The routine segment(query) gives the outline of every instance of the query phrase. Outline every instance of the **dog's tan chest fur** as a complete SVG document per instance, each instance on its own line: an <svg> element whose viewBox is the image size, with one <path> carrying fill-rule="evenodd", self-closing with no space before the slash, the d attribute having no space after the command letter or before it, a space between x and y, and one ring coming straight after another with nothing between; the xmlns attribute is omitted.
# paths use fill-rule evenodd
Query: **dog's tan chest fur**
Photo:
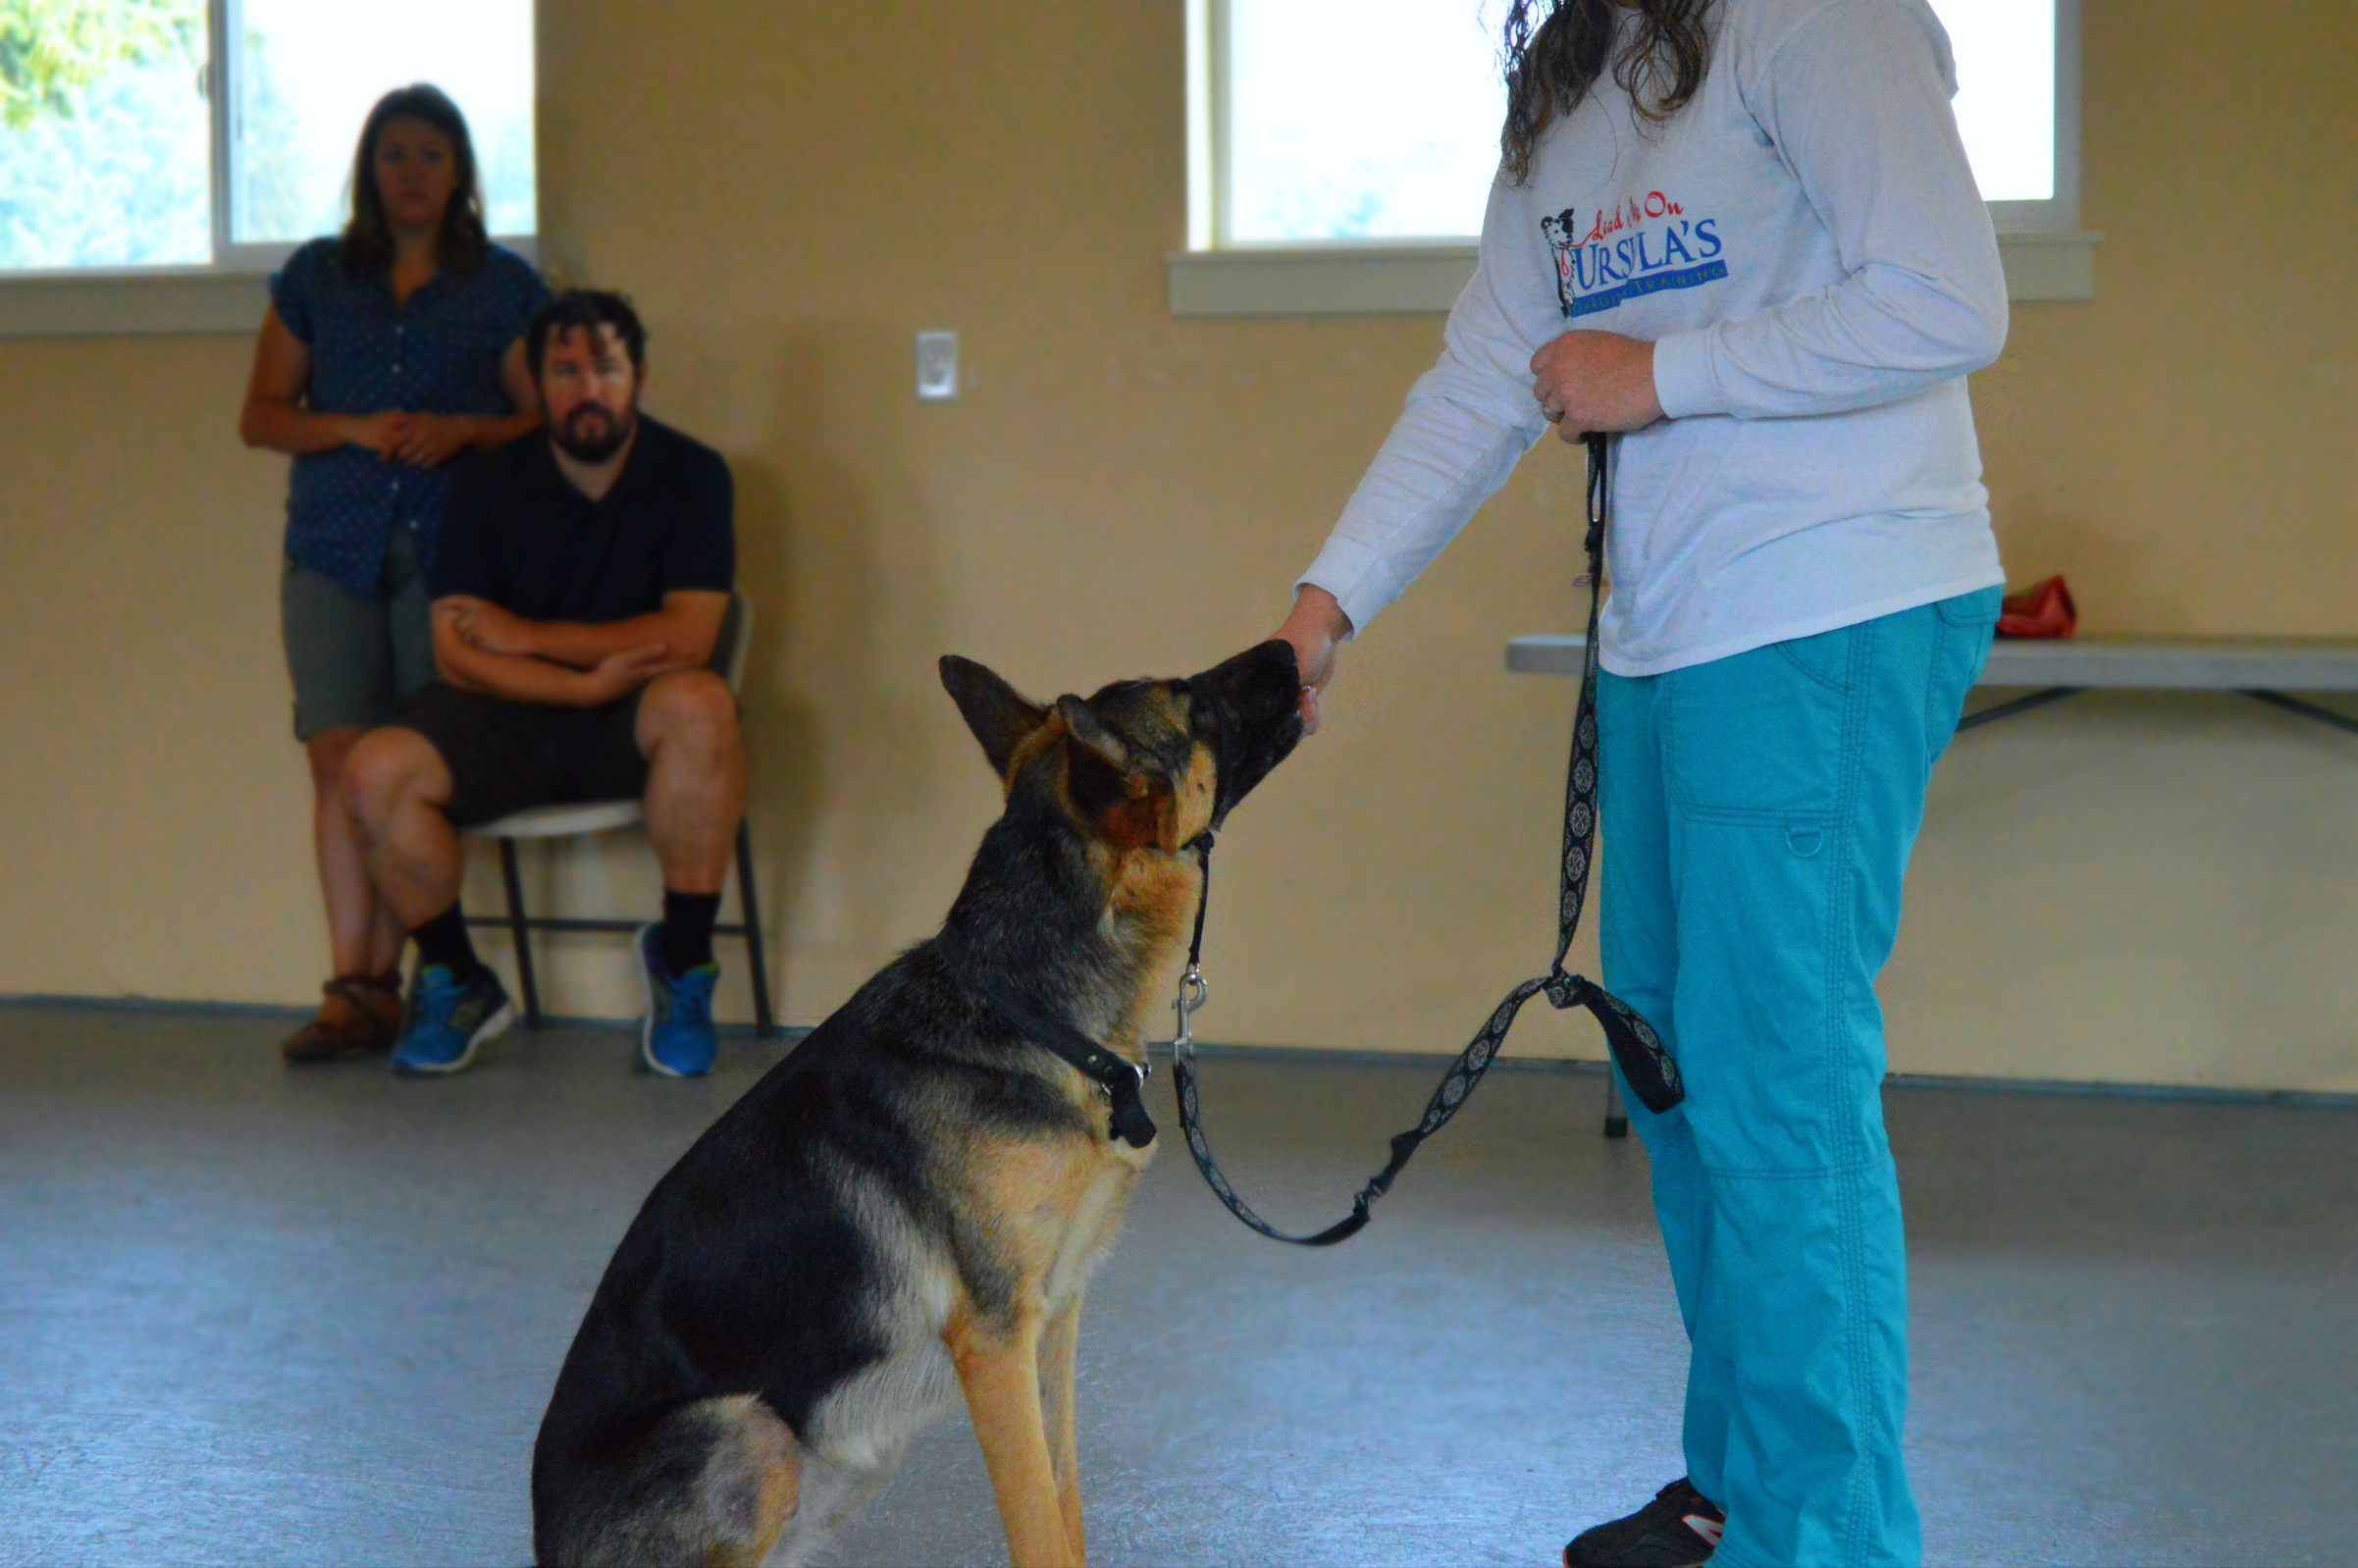
<svg viewBox="0 0 2358 1568"><path fill-rule="evenodd" d="M1132 1150L1121 1143L1109 1145L1121 1155L1104 1163L1082 1190L1065 1228L1064 1241L1052 1260L1042 1287L1049 1313L1053 1316L1075 1298L1100 1261L1112 1249L1150 1150Z"/></svg>
<svg viewBox="0 0 2358 1568"><path fill-rule="evenodd" d="M1127 1206L1153 1149L1135 1150L1116 1139L1068 1137L1051 1142L1009 1142L979 1152L980 1196L1004 1259L1021 1281L1018 1314L1055 1315L1074 1299L1118 1234ZM1096 1120L1103 1121L1102 1107L1093 1107Z"/></svg>

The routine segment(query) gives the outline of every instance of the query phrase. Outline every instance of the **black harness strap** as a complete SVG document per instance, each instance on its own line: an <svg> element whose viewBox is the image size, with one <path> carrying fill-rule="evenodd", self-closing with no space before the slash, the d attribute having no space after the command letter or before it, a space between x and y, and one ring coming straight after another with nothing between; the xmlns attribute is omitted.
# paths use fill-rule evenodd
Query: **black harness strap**
<svg viewBox="0 0 2358 1568"><path fill-rule="evenodd" d="M1676 1106L1685 1095L1675 1061L1644 1019L1598 984L1564 969L1592 875L1598 817L1598 647L1608 484L1608 438L1591 433L1588 442L1587 532L1585 546L1592 593L1583 680L1576 717L1565 800L1558 940L1548 972L1520 983L1503 999L1444 1073L1416 1126L1390 1139L1390 1160L1357 1192L1349 1216L1314 1235L1288 1235L1273 1228L1239 1198L1215 1162L1200 1124L1190 1032L1183 1014L1174 1054L1174 1076L1181 1124L1191 1155L1215 1195L1243 1225L1272 1239L1304 1246L1332 1246L1357 1233L1420 1145L1449 1122L1487 1073L1526 1001L1544 992L1554 1008L1585 1007L1598 1019L1615 1063L1638 1100L1658 1115ZM1199 903L1188 978L1197 985L1206 903ZM1197 842L1208 903L1209 833Z"/></svg>

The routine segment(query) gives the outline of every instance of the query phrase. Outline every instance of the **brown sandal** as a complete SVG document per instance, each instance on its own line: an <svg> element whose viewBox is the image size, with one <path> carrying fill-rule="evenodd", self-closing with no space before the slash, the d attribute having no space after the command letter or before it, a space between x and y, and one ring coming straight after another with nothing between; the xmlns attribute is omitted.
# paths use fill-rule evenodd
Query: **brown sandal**
<svg viewBox="0 0 2358 1568"><path fill-rule="evenodd" d="M323 984L323 992L329 1000L318 1015L281 1044L283 1060L289 1065L305 1065L390 1049L396 1041L402 1015L398 970L386 975L341 975ZM347 1006L341 1017L332 1017L332 1004L340 1000Z"/></svg>

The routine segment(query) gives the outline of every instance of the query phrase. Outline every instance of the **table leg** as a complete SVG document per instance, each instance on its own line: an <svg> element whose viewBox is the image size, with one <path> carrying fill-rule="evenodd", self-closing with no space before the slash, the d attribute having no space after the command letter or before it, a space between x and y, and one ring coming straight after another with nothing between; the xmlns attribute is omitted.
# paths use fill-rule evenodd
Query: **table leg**
<svg viewBox="0 0 2358 1568"><path fill-rule="evenodd" d="M2274 691L2262 690L2245 690L2242 695L2304 718L2358 735L2358 718Z"/></svg>
<svg viewBox="0 0 2358 1568"><path fill-rule="evenodd" d="M2082 688L2057 687L2029 694L2023 697L2004 702L1965 715L1959 722L1956 729L1961 732L2033 709L2077 694Z"/></svg>

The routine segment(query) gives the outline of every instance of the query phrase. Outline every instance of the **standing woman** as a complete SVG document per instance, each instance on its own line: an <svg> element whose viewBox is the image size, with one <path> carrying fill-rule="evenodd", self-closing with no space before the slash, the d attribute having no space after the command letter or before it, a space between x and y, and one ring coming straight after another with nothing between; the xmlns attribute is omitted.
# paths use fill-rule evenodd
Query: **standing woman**
<svg viewBox="0 0 2358 1568"><path fill-rule="evenodd" d="M2000 353L2008 308L1994 235L1956 130L1949 41L1924 0L1517 0L1507 26L1508 110L1475 275L1449 317L1441 359L1424 378L1313 566L1281 632L1298 651L1312 723L1338 646L1408 585L1546 430L1613 432L1609 600L1601 619L1602 979L1676 1050L1687 1099L1661 1117L1630 1105L1651 1156L1654 1200L1692 1353L1682 1422L1687 1474L1635 1515L1588 1530L1565 1548L1567 1564L1883 1564L1920 1561L1919 1523L1901 1453L1906 1383L1906 1268L1898 1183L1881 1118L1882 1021L1872 983L1896 937L1904 873L1927 783L1989 648L2002 581L1965 377Z"/></svg>
<svg viewBox="0 0 2358 1568"><path fill-rule="evenodd" d="M373 892L339 787L345 757L363 732L435 678L426 586L453 456L498 446L539 426L541 413L525 361L522 331L549 292L527 262L488 240L472 139L454 102L423 83L389 92L369 114L353 160L351 218L341 236L305 243L274 278L238 429L244 443L292 455L281 602L284 640L295 693L294 719L314 783L313 830L334 970L318 1015L282 1045L288 1062L311 1062L393 1045L400 1019L398 965L405 932Z"/></svg>

